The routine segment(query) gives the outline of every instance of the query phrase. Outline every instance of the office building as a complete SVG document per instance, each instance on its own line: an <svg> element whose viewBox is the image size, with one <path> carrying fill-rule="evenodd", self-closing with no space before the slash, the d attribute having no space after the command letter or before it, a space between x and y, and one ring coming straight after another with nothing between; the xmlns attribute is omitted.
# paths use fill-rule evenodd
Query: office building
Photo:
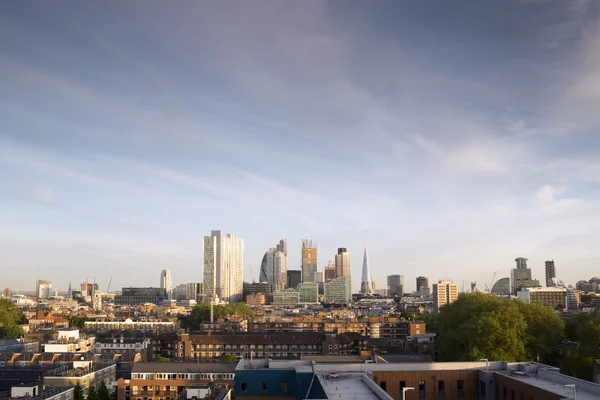
<svg viewBox="0 0 600 400"><path fill-rule="evenodd" d="M343 276L350 275L350 253L348 253L346 248L338 248L338 252L335 257L335 273L336 279Z"/></svg>
<svg viewBox="0 0 600 400"><path fill-rule="evenodd" d="M286 256L287 248L285 239L282 239L276 248L270 248L265 254L262 260L259 277L260 282L265 282L271 284L278 290L285 288L287 281L287 254Z"/></svg>
<svg viewBox="0 0 600 400"><path fill-rule="evenodd" d="M298 284L302 282L302 271L300 270L288 270L287 273L287 288L296 288Z"/></svg>
<svg viewBox="0 0 600 400"><path fill-rule="evenodd" d="M539 280L532 280L531 269L527 267L527 263L528 259L521 257L515 259L516 264L516 268L511 270L511 291L513 295L516 295L518 290L522 288L533 287L540 287Z"/></svg>
<svg viewBox="0 0 600 400"><path fill-rule="evenodd" d="M316 282L317 264L317 250L316 243L313 247L313 241L308 238L302 240L302 282Z"/></svg>
<svg viewBox="0 0 600 400"><path fill-rule="evenodd" d="M161 288L154 288L126 287L122 289L121 294L114 297L114 303L117 305L138 305L147 303L151 303L161 305L167 298L166 290Z"/></svg>
<svg viewBox="0 0 600 400"><path fill-rule="evenodd" d="M580 298L580 291L579 293L579 297L577 291L571 288L567 290L567 307L568 311L575 311L579 310Z"/></svg>
<svg viewBox="0 0 600 400"><path fill-rule="evenodd" d="M190 283L185 284L185 298L186 300L190 300L201 301L200 299L202 294L202 290L201 289L202 285L199 283L194 282L190 282Z"/></svg>
<svg viewBox="0 0 600 400"><path fill-rule="evenodd" d="M50 281L42 280L38 280L37 283L37 297L40 299L49 299L52 295L52 284Z"/></svg>
<svg viewBox="0 0 600 400"><path fill-rule="evenodd" d="M361 284L361 288L360 293L367 295L371 295L374 294L373 282L372 280L369 262L368 257L368 252L366 247L365 247L363 260L363 264Z"/></svg>
<svg viewBox="0 0 600 400"><path fill-rule="evenodd" d="M335 279L335 266L332 262L331 259L328 264L324 269L324 282L326 283L334 279Z"/></svg>
<svg viewBox="0 0 600 400"><path fill-rule="evenodd" d="M270 298L270 295L275 292L274 287L272 284L264 282L255 282L251 283L247 282L243 282L243 298L246 302L247 297L252 294L261 293L266 296Z"/></svg>
<svg viewBox="0 0 600 400"><path fill-rule="evenodd" d="M519 298L527 303L538 303L553 309L559 309L561 310L566 308L568 304L567 295L567 288L554 287L538 288L530 287L520 289L517 293L518 298Z"/></svg>
<svg viewBox="0 0 600 400"><path fill-rule="evenodd" d="M545 261L545 278L546 285L551 286L547 283L550 282L554 278L556 278L556 273L554 260L550 260L552 261Z"/></svg>
<svg viewBox="0 0 600 400"><path fill-rule="evenodd" d="M315 282L316 283L310 282L306 282L298 285L298 293L299 301L298 299L299 304L319 304L319 284Z"/></svg>
<svg viewBox="0 0 600 400"><path fill-rule="evenodd" d="M429 288L428 279L428 278L424 276L420 276L416 278L416 291L418 292L422 292L422 289L425 288Z"/></svg>
<svg viewBox="0 0 600 400"><path fill-rule="evenodd" d="M243 240L236 237L232 234L223 235L221 231L211 231L211 236L204 236L204 271L203 276L204 294L212 298L215 297L223 301L232 302L242 301L243 289Z"/></svg>
<svg viewBox="0 0 600 400"><path fill-rule="evenodd" d="M287 288L273 293L273 305L281 307L297 307L299 300L299 292L295 289L291 288Z"/></svg>
<svg viewBox="0 0 600 400"><path fill-rule="evenodd" d="M401 275L387 275L387 283L388 295L393 296L404 296L404 277Z"/></svg>
<svg viewBox="0 0 600 400"><path fill-rule="evenodd" d="M491 289L491 294L502 296L509 296L511 295L511 291L510 278L506 277L504 278L498 279L493 285Z"/></svg>
<svg viewBox="0 0 600 400"><path fill-rule="evenodd" d="M438 283L433 285L433 289L432 293L433 297L434 312L438 312L441 307L447 304L454 302L458 297L458 285L451 281L445 280L440 280Z"/></svg>
<svg viewBox="0 0 600 400"><path fill-rule="evenodd" d="M160 287L161 289L165 289L165 291L169 300L173 298L173 291L171 273L170 269L166 269L161 272L160 281Z"/></svg>
<svg viewBox="0 0 600 400"><path fill-rule="evenodd" d="M352 300L351 285L351 275L345 275L337 278L325 284L324 293L325 303L349 304Z"/></svg>

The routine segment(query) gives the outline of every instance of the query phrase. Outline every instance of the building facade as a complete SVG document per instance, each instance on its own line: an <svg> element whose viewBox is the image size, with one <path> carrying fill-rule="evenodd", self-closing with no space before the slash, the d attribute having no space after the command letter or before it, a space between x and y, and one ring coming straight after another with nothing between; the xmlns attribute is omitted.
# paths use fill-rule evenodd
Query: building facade
<svg viewBox="0 0 600 400"><path fill-rule="evenodd" d="M259 278L260 282L265 282L271 284L276 290L280 290L286 288L287 278L287 255L278 248L286 248L285 244L281 245L281 243L275 248L270 248L265 254L262 259Z"/></svg>
<svg viewBox="0 0 600 400"><path fill-rule="evenodd" d="M556 273L554 260L550 260L552 261L545 261L545 281L547 286L551 286L547 283L549 282L554 278L556 278Z"/></svg>
<svg viewBox="0 0 600 400"><path fill-rule="evenodd" d="M511 270L511 294L516 295L518 290L522 288L531 287L539 287L540 285L538 280L533 280L532 278L531 269L527 267L527 263L528 259L521 257L515 259L516 264L516 268Z"/></svg>
<svg viewBox="0 0 600 400"><path fill-rule="evenodd" d="M522 288L516 293L519 298L527 303L538 303L553 309L564 309L568 306L567 292L567 288L553 287L548 287L544 288Z"/></svg>
<svg viewBox="0 0 600 400"><path fill-rule="evenodd" d="M223 235L221 231L211 231L211 236L204 236L204 269L203 274L204 294L213 297L217 297L221 300L231 302L243 301L243 240L236 237L232 234Z"/></svg>
<svg viewBox="0 0 600 400"><path fill-rule="evenodd" d="M366 295L370 295L374 294L375 290L374 285L372 279L370 268L368 257L368 251L366 247L365 247L363 260L363 264L361 284L361 293Z"/></svg>
<svg viewBox="0 0 600 400"><path fill-rule="evenodd" d="M351 303L352 299L351 284L351 275L346 275L337 278L325 284L324 294L325 302L330 304L334 303L341 304L347 304Z"/></svg>
<svg viewBox="0 0 600 400"><path fill-rule="evenodd" d="M299 292L295 289L291 288L287 288L274 293L273 296L273 305L280 307L297 307L299 300Z"/></svg>
<svg viewBox="0 0 600 400"><path fill-rule="evenodd" d="M121 290L121 294L114 297L114 303L117 305L138 305L148 303L160 305L167 299L167 294L165 289L157 288L125 287Z"/></svg>
<svg viewBox="0 0 600 400"><path fill-rule="evenodd" d="M287 288L296 288L298 284L302 282L302 271L300 270L288 270L287 273Z"/></svg>
<svg viewBox="0 0 600 400"><path fill-rule="evenodd" d="M416 278L416 291L418 292L422 292L422 289L427 288L429 288L428 279L428 278L424 276L420 276Z"/></svg>
<svg viewBox="0 0 600 400"><path fill-rule="evenodd" d="M160 288L165 290L167 297L169 300L173 298L173 291L172 282L171 271L168 269L166 269L161 272L160 281Z"/></svg>
<svg viewBox="0 0 600 400"><path fill-rule="evenodd" d="M387 283L388 295L393 296L404 296L404 277L401 275L387 275Z"/></svg>
<svg viewBox="0 0 600 400"><path fill-rule="evenodd" d="M307 282L299 284L297 288L298 292L299 304L319 304L319 283Z"/></svg>
<svg viewBox="0 0 600 400"><path fill-rule="evenodd" d="M312 240L308 238L302 240L302 282L316 282L317 264L317 250L316 243L314 246Z"/></svg>
<svg viewBox="0 0 600 400"><path fill-rule="evenodd" d="M350 254L346 248L338 248L338 251L335 257L335 277L338 278L343 276L350 275Z"/></svg>
<svg viewBox="0 0 600 400"><path fill-rule="evenodd" d="M433 285L432 296L433 294L433 300L434 312L438 312L441 307L447 304L454 302L458 297L458 285L450 281L446 280L442 280Z"/></svg>

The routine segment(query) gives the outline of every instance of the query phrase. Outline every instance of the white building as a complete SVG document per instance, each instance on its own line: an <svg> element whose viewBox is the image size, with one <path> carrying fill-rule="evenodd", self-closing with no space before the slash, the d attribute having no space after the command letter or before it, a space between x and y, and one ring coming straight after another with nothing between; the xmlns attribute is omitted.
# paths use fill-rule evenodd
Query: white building
<svg viewBox="0 0 600 400"><path fill-rule="evenodd" d="M291 287L287 289L281 290L273 294L273 305L283 307L290 307L297 306L299 302L299 292Z"/></svg>
<svg viewBox="0 0 600 400"><path fill-rule="evenodd" d="M160 283L160 288L165 290L167 294L167 296L169 300L173 298L173 291L172 282L171 271L168 269L166 269L161 272Z"/></svg>
<svg viewBox="0 0 600 400"><path fill-rule="evenodd" d="M445 280L440 280L438 283L433 285L433 300L434 312L438 312L441 307L447 304L454 302L458 297L458 285L451 281Z"/></svg>
<svg viewBox="0 0 600 400"><path fill-rule="evenodd" d="M204 290L204 294L216 296L225 301L231 302L242 301L243 289L243 240L236 237L232 234L223 235L221 231L212 231L210 236L204 236L204 271L203 276Z"/></svg>

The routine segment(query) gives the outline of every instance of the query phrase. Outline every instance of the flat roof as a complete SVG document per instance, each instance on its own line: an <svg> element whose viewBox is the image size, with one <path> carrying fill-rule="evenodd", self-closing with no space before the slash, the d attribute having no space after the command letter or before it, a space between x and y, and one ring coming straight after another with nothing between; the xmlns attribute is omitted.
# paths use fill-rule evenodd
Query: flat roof
<svg viewBox="0 0 600 400"><path fill-rule="evenodd" d="M530 374L516 375L510 371L496 371L496 373L526 384L558 395L567 399L573 399L573 389L566 387L562 384L552 380L541 378L535 374ZM576 396L578 400L598 400L599 395L582 390L581 386L577 383L577 379L564 375L561 376L573 381L572 383L576 384L577 391ZM590 384L592 382L585 382Z"/></svg>
<svg viewBox="0 0 600 400"><path fill-rule="evenodd" d="M234 373L238 362L229 363L223 362L143 362L133 363L132 373Z"/></svg>
<svg viewBox="0 0 600 400"><path fill-rule="evenodd" d="M336 373L318 374L323 387L327 394L329 399L345 399L376 400L381 400L380 395L376 394L374 390L363 380L363 377L367 379L365 375L360 373Z"/></svg>

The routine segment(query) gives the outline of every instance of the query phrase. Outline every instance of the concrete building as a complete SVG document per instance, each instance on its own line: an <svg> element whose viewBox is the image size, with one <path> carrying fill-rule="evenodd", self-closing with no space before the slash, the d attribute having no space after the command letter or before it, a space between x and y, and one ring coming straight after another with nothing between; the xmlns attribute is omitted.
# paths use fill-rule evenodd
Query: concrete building
<svg viewBox="0 0 600 400"><path fill-rule="evenodd" d="M344 276L350 275L350 254L346 248L338 248L338 251L335 257L335 277L338 278Z"/></svg>
<svg viewBox="0 0 600 400"><path fill-rule="evenodd" d="M117 305L138 305L148 303L160 305L167 299L167 294L165 289L148 287L144 288L140 287L123 287L121 293L122 294L114 296L114 303Z"/></svg>
<svg viewBox="0 0 600 400"><path fill-rule="evenodd" d="M173 297L173 291L172 282L171 271L168 269L166 269L161 272L160 281L160 288L165 290L167 297L170 301Z"/></svg>
<svg viewBox="0 0 600 400"><path fill-rule="evenodd" d="M190 282L185 284L185 300L192 300L197 301L201 300L202 291L201 288L203 286L199 283L194 282Z"/></svg>
<svg viewBox="0 0 600 400"><path fill-rule="evenodd" d="M273 305L280 307L297 307L299 300L299 292L295 289L291 288L287 288L274 293L273 296Z"/></svg>
<svg viewBox="0 0 600 400"><path fill-rule="evenodd" d="M60 387L80 385L87 397L90 386L98 386L103 380L109 390L114 387L116 383L116 363L97 359L89 360L82 355L75 358L70 369L59 368L46 372L43 380L46 387Z"/></svg>
<svg viewBox="0 0 600 400"><path fill-rule="evenodd" d="M10 399L26 398L28 400L72 400L74 397L74 387L55 387L44 388L44 386L36 382L35 383L23 384L11 388Z"/></svg>
<svg viewBox="0 0 600 400"><path fill-rule="evenodd" d="M511 292L514 296L520 288L532 287L540 287L539 281L532 279L531 269L527 267L527 263L528 259L521 257L515 259L516 264L516 268L511 270Z"/></svg>
<svg viewBox="0 0 600 400"><path fill-rule="evenodd" d="M330 304L334 303L341 304L348 304L352 302L351 281L351 275L345 275L337 278L325 284L324 293L324 302Z"/></svg>
<svg viewBox="0 0 600 400"><path fill-rule="evenodd" d="M112 330L121 331L130 330L135 331L158 332L165 332L177 330L180 325L170 321L135 321L129 318L123 321L85 321L84 324L86 331L98 331L102 330L107 331Z"/></svg>
<svg viewBox="0 0 600 400"><path fill-rule="evenodd" d="M286 249L285 242L283 244L279 243L277 247L268 250L263 257L261 264L259 278L260 282L265 282L271 284L277 291L285 288L287 281L287 254L280 250L280 248Z"/></svg>
<svg viewBox="0 0 600 400"><path fill-rule="evenodd" d="M451 281L445 280L440 280L438 283L433 285L433 292L432 290L433 300L434 312L438 312L441 307L447 304L454 302L458 297L458 285Z"/></svg>
<svg viewBox="0 0 600 400"><path fill-rule="evenodd" d="M422 292L422 289L425 288L429 288L428 279L428 278L424 276L420 276L416 278L416 291L418 292Z"/></svg>
<svg viewBox="0 0 600 400"><path fill-rule="evenodd" d="M401 275L387 275L387 285L388 295L393 296L404 296L404 277Z"/></svg>
<svg viewBox="0 0 600 400"><path fill-rule="evenodd" d="M369 262L368 257L368 252L366 247L365 247L363 260L363 264L361 284L361 293L366 295L370 295L374 294L375 290L371 274Z"/></svg>
<svg viewBox="0 0 600 400"><path fill-rule="evenodd" d="M316 243L314 246L312 240L308 238L302 240L302 282L316 282L317 264L317 250Z"/></svg>
<svg viewBox="0 0 600 400"><path fill-rule="evenodd" d="M522 288L517 293L518 298L519 298L527 303L539 303L547 307L554 309L562 309L566 308L568 303L567 298L567 289L558 287L547 287L545 288Z"/></svg>
<svg viewBox="0 0 600 400"><path fill-rule="evenodd" d="M307 282L299 284L297 288L299 300L298 301L299 304L319 304L319 287L318 283Z"/></svg>
<svg viewBox="0 0 600 400"><path fill-rule="evenodd" d="M48 299L53 295L52 290L52 282L44 280L38 280L37 283L37 297L40 299Z"/></svg>
<svg viewBox="0 0 600 400"><path fill-rule="evenodd" d="M203 274L204 294L217 297L221 300L226 301L231 303L243 300L243 240L236 237L232 234L223 235L221 231L211 231L211 236L204 236L204 269Z"/></svg>
<svg viewBox="0 0 600 400"><path fill-rule="evenodd" d="M581 295L576 292L579 292L571 288L567 288L567 307L568 311L575 311L579 310L580 300Z"/></svg>
<svg viewBox="0 0 600 400"><path fill-rule="evenodd" d="M552 261L545 261L545 278L546 285L551 286L547 284L554 278L556 278L556 273L554 260L550 260Z"/></svg>
<svg viewBox="0 0 600 400"><path fill-rule="evenodd" d="M288 270L287 273L287 284L286 288L296 288L298 284L302 282L302 271L300 270Z"/></svg>

